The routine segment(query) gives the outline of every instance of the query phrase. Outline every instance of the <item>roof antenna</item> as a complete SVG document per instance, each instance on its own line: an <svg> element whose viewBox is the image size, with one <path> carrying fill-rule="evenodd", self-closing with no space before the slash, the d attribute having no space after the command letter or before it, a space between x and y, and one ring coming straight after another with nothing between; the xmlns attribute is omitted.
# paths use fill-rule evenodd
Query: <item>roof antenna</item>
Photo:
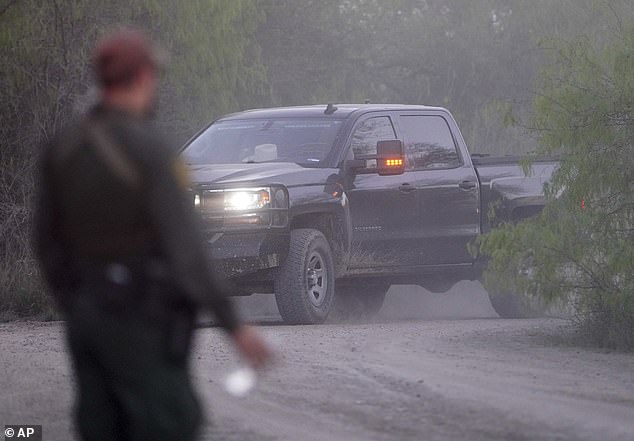
<svg viewBox="0 0 634 441"><path fill-rule="evenodd" d="M329 103L326 108L324 112L324 114L329 115L334 113L334 112L339 109L334 105L335 104Z"/></svg>
<svg viewBox="0 0 634 441"><path fill-rule="evenodd" d="M364 104L370 104L371 103L370 99L365 99Z"/></svg>

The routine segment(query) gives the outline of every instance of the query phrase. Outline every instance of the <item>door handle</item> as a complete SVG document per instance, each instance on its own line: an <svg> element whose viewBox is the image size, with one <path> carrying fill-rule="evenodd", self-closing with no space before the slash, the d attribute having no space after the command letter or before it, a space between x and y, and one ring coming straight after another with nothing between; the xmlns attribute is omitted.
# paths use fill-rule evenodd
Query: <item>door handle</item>
<svg viewBox="0 0 634 441"><path fill-rule="evenodd" d="M464 190L470 190L476 188L477 184L475 181L471 181L467 180L459 183L459 187Z"/></svg>
<svg viewBox="0 0 634 441"><path fill-rule="evenodd" d="M404 183L398 187L399 191L406 193L408 193L413 191L417 188L408 183Z"/></svg>

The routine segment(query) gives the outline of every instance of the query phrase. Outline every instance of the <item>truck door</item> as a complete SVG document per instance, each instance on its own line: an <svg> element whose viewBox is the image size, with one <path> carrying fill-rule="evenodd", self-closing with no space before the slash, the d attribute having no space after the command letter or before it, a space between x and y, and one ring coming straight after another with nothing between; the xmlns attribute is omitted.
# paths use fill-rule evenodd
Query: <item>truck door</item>
<svg viewBox="0 0 634 441"><path fill-rule="evenodd" d="M404 139L407 172L412 178L410 184L416 188L418 212L416 219L416 232L417 242L420 247L420 264L427 265L462 264L472 262L473 258L468 252L467 245L479 232L480 227L479 200L479 181L467 153L458 148L458 140L450 128L450 122L455 125L452 120L441 113L426 113L402 112L399 116L397 122ZM456 136L458 128L454 127Z"/></svg>
<svg viewBox="0 0 634 441"><path fill-rule="evenodd" d="M380 176L376 173L368 174L357 174L350 188L345 191L349 201L352 221L352 239L353 245L350 266L354 268L385 268L415 264L419 260L417 256L420 247L416 245L419 212L417 191L410 172L394 176ZM347 158L352 159L364 155L375 155L378 141L397 139L392 117L388 114L373 113L363 117L355 124L348 147ZM375 167L375 160L368 160L367 168Z"/></svg>

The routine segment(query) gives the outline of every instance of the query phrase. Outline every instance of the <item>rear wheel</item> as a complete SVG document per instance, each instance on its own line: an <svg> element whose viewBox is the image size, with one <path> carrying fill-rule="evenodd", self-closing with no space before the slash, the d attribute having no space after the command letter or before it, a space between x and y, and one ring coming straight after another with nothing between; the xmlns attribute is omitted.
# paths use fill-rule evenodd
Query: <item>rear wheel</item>
<svg viewBox="0 0 634 441"><path fill-rule="evenodd" d="M525 318L529 316L528 311L524 308L520 299L516 295L506 292L504 293L489 293L489 298L493 307L501 318Z"/></svg>
<svg viewBox="0 0 634 441"><path fill-rule="evenodd" d="M375 285L347 285L337 289L337 295L335 301L334 311L336 319L353 319L368 318L376 315L381 309L390 286L385 284L377 284Z"/></svg>
<svg viewBox="0 0 634 441"><path fill-rule="evenodd" d="M527 318L543 316L546 309L543 303L537 297L532 297L526 293L522 294L518 294L510 291L494 292L488 291L490 300L493 307L501 318Z"/></svg>
<svg viewBox="0 0 634 441"><path fill-rule="evenodd" d="M328 242L320 231L312 229L298 229L292 231L288 256L280 269L280 273L275 282L275 295L278 308L284 322L291 324L311 324L324 323L330 311L334 295L334 264L331 250Z"/></svg>

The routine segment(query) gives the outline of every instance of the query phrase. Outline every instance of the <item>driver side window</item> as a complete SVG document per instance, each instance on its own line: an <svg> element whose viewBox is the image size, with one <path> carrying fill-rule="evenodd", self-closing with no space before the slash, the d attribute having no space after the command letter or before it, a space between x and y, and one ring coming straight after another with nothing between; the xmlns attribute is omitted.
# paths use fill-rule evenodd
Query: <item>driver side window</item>
<svg viewBox="0 0 634 441"><path fill-rule="evenodd" d="M378 141L387 140L393 140L397 138L390 118L386 116L369 118L361 123L354 131L348 156L354 155L355 159L365 155L375 155L377 152L377 145ZM376 160L371 160L367 161L367 168L376 167Z"/></svg>

